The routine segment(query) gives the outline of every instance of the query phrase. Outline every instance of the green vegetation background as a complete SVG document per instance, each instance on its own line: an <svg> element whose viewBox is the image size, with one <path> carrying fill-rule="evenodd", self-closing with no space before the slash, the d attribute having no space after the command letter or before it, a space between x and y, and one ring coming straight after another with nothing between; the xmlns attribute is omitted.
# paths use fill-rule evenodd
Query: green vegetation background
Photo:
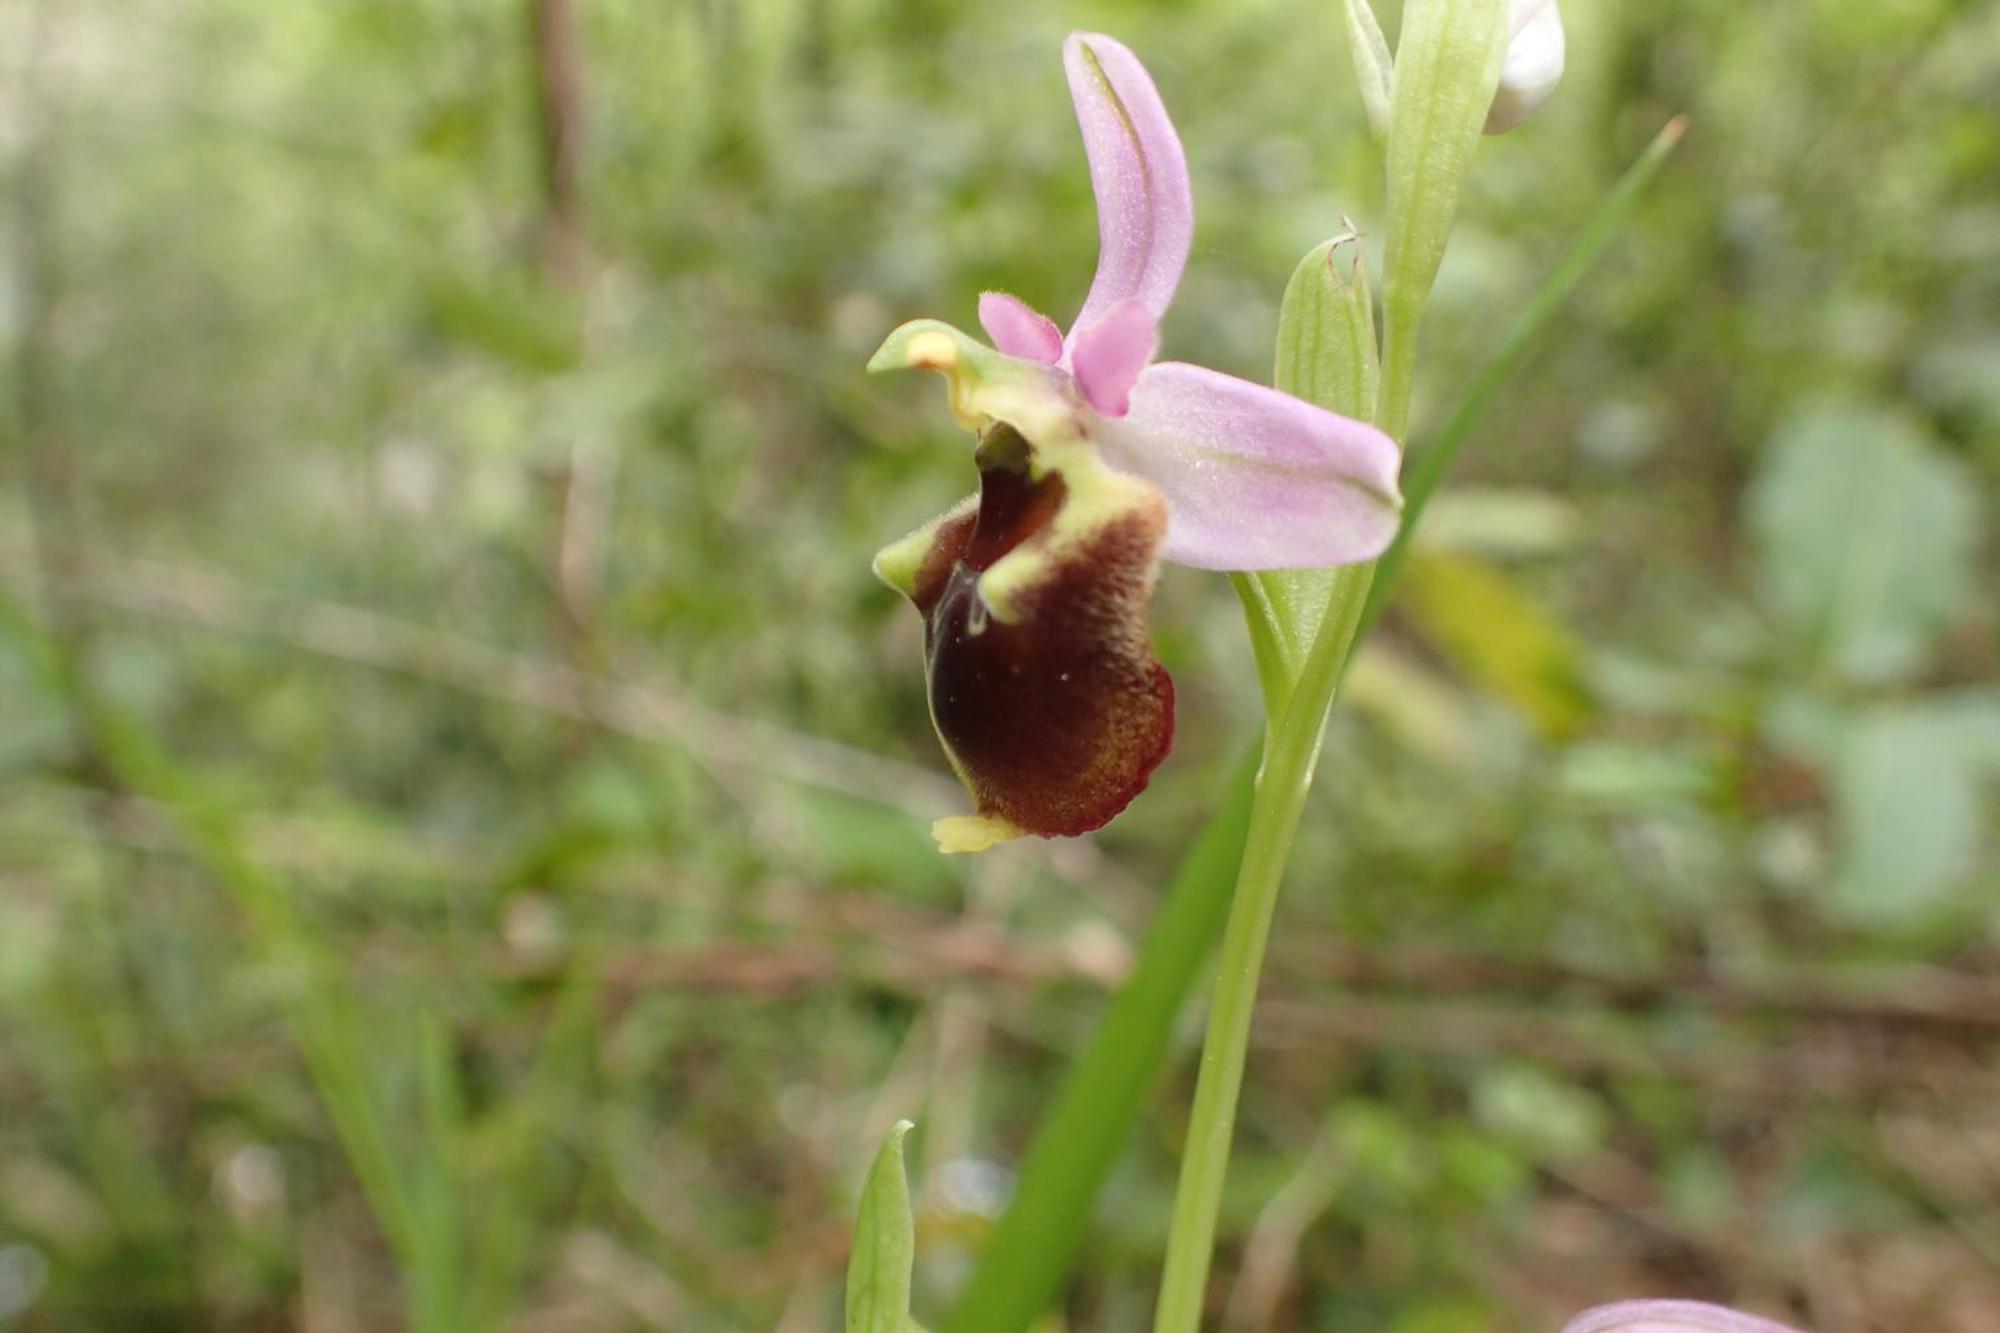
<svg viewBox="0 0 2000 1333"><path fill-rule="evenodd" d="M0 340L0 1326L40 1329L830 1329L857 1178L892 1120L916 1118L921 1311L958 1282L1019 1151L1257 715L1252 667L1224 580L1169 570L1154 615L1180 694L1181 744L1147 796L1094 841L943 861L924 824L958 800L924 718L915 618L867 574L870 553L970 488L966 453L931 382L865 380L864 357L904 317L970 319L977 291L1002 286L1066 318L1089 282L1096 230L1057 49L1073 25L1118 34L1148 61L1189 146L1200 228L1167 354L1263 378L1281 285L1300 252L1382 202L1332 0L910 6L882 0L7 0L0 4ZM2000 1296L2000 892L1993 833L2000 728L1990 516L2000 457L2000 8L1975 2L1571 3L1569 76L1542 115L1481 150L1427 331L1419 438L1619 170L1672 113L1693 115L1682 151L1474 443L1335 722L1260 1011L1215 1306L1231 1329L1539 1330L1592 1301L1640 1292L1725 1297L1832 1332L1991 1329ZM1097 1220L1065 1328L1143 1327L1192 1072L1184 1054L1152 1102Z"/></svg>

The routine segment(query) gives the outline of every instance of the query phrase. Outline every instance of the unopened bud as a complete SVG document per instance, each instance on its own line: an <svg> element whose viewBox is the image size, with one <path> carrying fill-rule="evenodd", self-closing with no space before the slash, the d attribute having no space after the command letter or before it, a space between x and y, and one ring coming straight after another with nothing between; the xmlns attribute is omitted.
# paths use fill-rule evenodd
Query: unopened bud
<svg viewBox="0 0 2000 1333"><path fill-rule="evenodd" d="M1514 127L1532 113L1554 89L1563 74L1565 58L1565 37L1557 0L1509 0L1509 36L1497 88L1484 128L1486 134L1500 134Z"/></svg>

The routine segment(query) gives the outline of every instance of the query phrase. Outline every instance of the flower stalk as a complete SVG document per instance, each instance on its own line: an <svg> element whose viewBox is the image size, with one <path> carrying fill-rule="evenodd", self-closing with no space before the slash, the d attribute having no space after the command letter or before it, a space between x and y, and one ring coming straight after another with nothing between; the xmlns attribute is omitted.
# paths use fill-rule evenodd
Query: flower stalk
<svg viewBox="0 0 2000 1333"><path fill-rule="evenodd" d="M1275 907L1340 680L1362 620L1375 570L1373 561L1330 570L1246 574L1237 578L1265 686L1267 739L1210 1007L1153 1326L1155 1333L1199 1333L1258 987ZM1335 259L1345 235L1309 255L1288 291L1275 354L1279 387L1336 412L1373 419L1401 446L1407 439L1414 379L1417 325L1444 253L1462 179L1493 100L1507 28L1505 0L1411 0L1405 11L1388 114L1389 233L1385 263L1385 322L1379 375L1369 299L1358 261L1345 282ZM1302 639L1312 645L1293 678L1270 659ZM1298 619L1322 587L1325 595L1315 620Z"/></svg>
<svg viewBox="0 0 2000 1333"><path fill-rule="evenodd" d="M1227 919L1155 1317L1158 1333L1190 1333L1199 1328L1222 1192L1227 1173L1258 985L1280 888L1343 670L1359 630L1375 570L1373 561L1334 568L1246 573L1235 577L1257 653L1268 717L1264 758L1255 787L1245 847ZM1353 227L1308 253L1294 272L1281 307L1274 381L1280 390L1344 415L1369 420L1378 408L1379 381L1372 302Z"/></svg>
<svg viewBox="0 0 2000 1333"><path fill-rule="evenodd" d="M1226 1178L1256 996L1272 919L1297 826L1313 779L1325 727L1342 670L1359 624L1375 565L1371 562L1334 571L1325 611L1307 661L1268 734L1264 762L1257 781L1245 850L1229 915L1205 1037L1155 1317L1155 1333L1195 1333L1199 1328L1223 1186Z"/></svg>

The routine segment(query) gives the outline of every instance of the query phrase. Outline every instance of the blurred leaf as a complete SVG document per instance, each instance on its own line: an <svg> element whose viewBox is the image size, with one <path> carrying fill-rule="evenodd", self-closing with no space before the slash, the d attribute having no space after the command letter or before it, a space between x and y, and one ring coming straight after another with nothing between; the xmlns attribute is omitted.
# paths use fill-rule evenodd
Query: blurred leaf
<svg viewBox="0 0 2000 1333"><path fill-rule="evenodd" d="M1406 573L1408 610L1426 632L1472 678L1522 711L1544 736L1559 738L1576 732L1593 711L1582 677L1580 645L1566 628L1503 571L1483 561L1455 555L1423 554L1411 560Z"/></svg>
<svg viewBox="0 0 2000 1333"><path fill-rule="evenodd" d="M1760 547L1762 583L1773 604L1810 640L1824 664L1857 681L1884 681L1902 677L1921 665L1930 640L1970 591L1979 520L1976 492L1957 464L1933 450L1922 430L1901 414L1863 403L1819 403L1795 413L1778 431L1750 495L1751 522Z"/></svg>
<svg viewBox="0 0 2000 1333"><path fill-rule="evenodd" d="M1793 1165L1793 1173L1776 1208L1776 1222L1795 1237L1850 1236L1858 1231L1886 1229L1909 1224L1908 1210L1865 1166L1840 1149L1829 1145L1814 1149Z"/></svg>
<svg viewBox="0 0 2000 1333"><path fill-rule="evenodd" d="M1673 1216L1684 1224L1702 1231L1714 1231L1724 1226L1741 1203L1739 1185L1725 1156L1711 1143L1691 1143L1673 1153L1662 1166L1661 1193Z"/></svg>
<svg viewBox="0 0 2000 1333"><path fill-rule="evenodd" d="M1952 329L1949 334L1936 338L1920 352L1911 371L1916 392L1924 402L1940 410L1966 412L1985 430L2000 428L2000 333L1972 333Z"/></svg>
<svg viewBox="0 0 2000 1333"><path fill-rule="evenodd" d="M896 1123L875 1159L863 1188L847 1274L844 1326L846 1333L907 1333L915 1239L902 1145L913 1124L906 1120Z"/></svg>
<svg viewBox="0 0 2000 1333"><path fill-rule="evenodd" d="M1558 1157L1574 1150L1545 1141L1514 1143L1462 1126L1451 1126L1438 1135L1438 1172L1441 1182L1457 1195L1468 1198L1485 1208L1498 1207L1515 1198L1533 1181L1531 1155Z"/></svg>
<svg viewBox="0 0 2000 1333"><path fill-rule="evenodd" d="M61 753L68 737L68 719L52 692L46 688L24 656L16 656L14 641L4 633L6 627L0 624L0 777L28 769Z"/></svg>
<svg viewBox="0 0 2000 1333"><path fill-rule="evenodd" d="M948 891L958 880L951 861L940 857L923 821L904 810L824 792L801 792L798 797L800 809L819 846L828 877L838 883L902 885L907 890Z"/></svg>
<svg viewBox="0 0 2000 1333"><path fill-rule="evenodd" d="M1496 1327L1490 1312L1483 1304L1463 1297L1437 1296L1417 1299L1395 1316L1387 1333L1464 1333Z"/></svg>
<svg viewBox="0 0 2000 1333"><path fill-rule="evenodd" d="M1372 1099L1354 1098L1339 1104L1329 1116L1328 1127L1346 1161L1351 1161L1357 1184L1399 1204L1425 1187L1435 1168L1431 1143L1392 1106Z"/></svg>
<svg viewBox="0 0 2000 1333"><path fill-rule="evenodd" d="M1580 535L1576 505L1554 494L1534 490L1460 487L1443 493L1433 502L1416 543L1419 550L1462 550L1499 557L1550 554L1572 546Z"/></svg>
<svg viewBox="0 0 2000 1333"><path fill-rule="evenodd" d="M1602 1105L1588 1092L1553 1078L1531 1065L1513 1062L1490 1071L1473 1088L1474 1111L1483 1125L1539 1158L1560 1160L1577 1157L1600 1145L1606 1131L1607 1115Z"/></svg>
<svg viewBox="0 0 2000 1333"><path fill-rule="evenodd" d="M1719 788L1719 775L1713 762L1687 753L1662 747L1614 742L1579 744L1564 755L1561 771L1561 790L1576 799L1625 810L1678 808L1711 800Z"/></svg>
<svg viewBox="0 0 2000 1333"><path fill-rule="evenodd" d="M1926 710L1938 719L1961 754L1990 773L2000 772L2000 687L1941 692L1930 695L1925 702Z"/></svg>
<svg viewBox="0 0 2000 1333"><path fill-rule="evenodd" d="M448 341L460 343L518 371L550 374L575 368L582 355L581 323L570 303L551 291L511 273L490 270L472 278L453 276L435 281L428 290L427 312L437 332Z"/></svg>
<svg viewBox="0 0 2000 1333"><path fill-rule="evenodd" d="M1876 708L1852 720L1838 747L1831 780L1840 851L1830 891L1830 906L1847 917L1867 921L1895 921L1940 905L1974 866L1983 824L1980 802L1981 769L1990 761L1990 739L2000 720L1989 699L1983 712L1974 704L1894 704Z"/></svg>
<svg viewBox="0 0 2000 1333"><path fill-rule="evenodd" d="M1472 758L1471 727L1463 692L1410 655L1398 652L1382 640L1373 640L1358 649L1341 689L1347 709L1373 718L1405 746L1438 764L1464 766Z"/></svg>

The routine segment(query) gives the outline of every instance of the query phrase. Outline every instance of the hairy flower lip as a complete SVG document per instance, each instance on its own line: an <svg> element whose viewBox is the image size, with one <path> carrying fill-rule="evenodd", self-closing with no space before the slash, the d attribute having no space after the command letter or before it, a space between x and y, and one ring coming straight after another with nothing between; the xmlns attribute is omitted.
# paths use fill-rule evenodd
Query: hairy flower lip
<svg viewBox="0 0 2000 1333"><path fill-rule="evenodd" d="M1153 656L1145 617L1167 515L1156 491L1085 456L1060 469L1037 467L1029 443L1011 426L996 423L983 432L979 449L981 492L877 557L877 573L912 601L924 618L927 693L931 716L949 760L976 799L977 816L943 821L933 830L946 851L973 851L1023 833L1065 837L1094 830L1116 815L1145 785L1172 745L1172 682Z"/></svg>

